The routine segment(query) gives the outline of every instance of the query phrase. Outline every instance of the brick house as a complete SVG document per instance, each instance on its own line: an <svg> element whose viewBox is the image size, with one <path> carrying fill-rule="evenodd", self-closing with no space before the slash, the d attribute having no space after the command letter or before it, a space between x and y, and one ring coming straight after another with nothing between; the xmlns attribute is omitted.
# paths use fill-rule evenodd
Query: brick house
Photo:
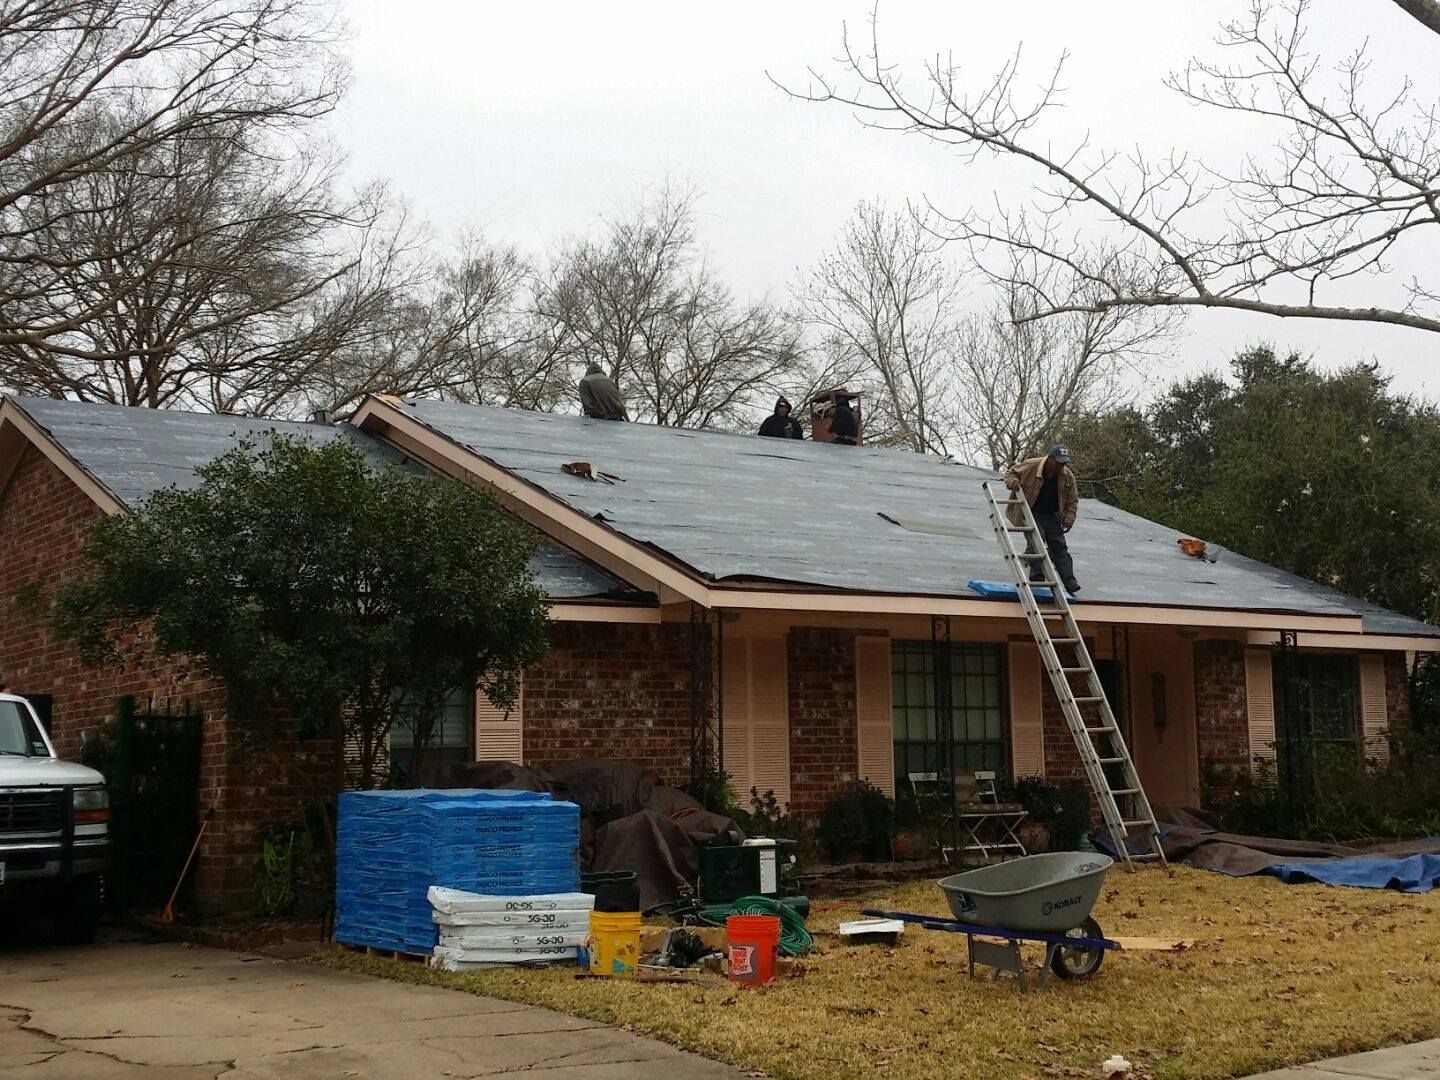
<svg viewBox="0 0 1440 1080"><path fill-rule="evenodd" d="M307 425L9 398L0 411L0 674L17 692L49 696L59 747L73 755L83 729L101 724L118 692L191 696L207 709L202 805L217 807L217 834L201 854L200 897L216 907L241 902L259 833L295 796L268 784L266 767L225 746L222 691L200 675L159 666L124 672L85 672L71 652L13 613L13 596L30 581L53 581L73 570L84 527L99 514L121 512L164 484L187 482L195 466L262 428L358 440L378 456L401 456L483 487L546 539L533 569L551 599L552 651L524 676L521 703L503 717L481 700L456 702L440 733L442 755L539 763L595 755L632 758L683 784L701 745L717 746L738 791L773 789L797 813L816 816L836 790L862 776L893 793L906 774L935 769L937 716L947 712L959 765L1060 780L1081 776L1076 752L1016 602L980 598L967 582L1005 578L979 489L988 472L904 452L663 428L437 402L369 398L348 425ZM1102 504L1085 503L1070 539L1085 592L1076 610L1153 802L1197 804L1207 763L1247 768L1294 732L1373 739L1407 722L1406 653L1440 650L1440 630L1224 551L1213 565L1183 555L1171 530ZM612 481L568 475L561 465L588 461ZM1291 688L1277 709L1276 685Z"/></svg>

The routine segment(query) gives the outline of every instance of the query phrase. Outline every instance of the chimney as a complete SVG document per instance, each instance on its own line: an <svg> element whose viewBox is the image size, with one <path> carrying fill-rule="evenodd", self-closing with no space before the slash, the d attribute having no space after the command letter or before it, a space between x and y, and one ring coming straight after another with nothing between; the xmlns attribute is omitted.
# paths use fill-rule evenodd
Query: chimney
<svg viewBox="0 0 1440 1080"><path fill-rule="evenodd" d="M827 443L835 442L831 430L831 417L837 398L848 398L856 417L857 425L856 445L864 445L864 419L860 394L841 387L816 393L810 400L811 437L813 441Z"/></svg>

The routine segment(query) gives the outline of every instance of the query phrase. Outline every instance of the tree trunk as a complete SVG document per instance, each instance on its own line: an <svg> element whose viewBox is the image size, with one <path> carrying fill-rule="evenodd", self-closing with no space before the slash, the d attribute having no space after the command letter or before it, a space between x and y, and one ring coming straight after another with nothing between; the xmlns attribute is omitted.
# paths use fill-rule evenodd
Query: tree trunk
<svg viewBox="0 0 1440 1080"><path fill-rule="evenodd" d="M1393 0L1399 7L1433 33L1440 35L1440 0Z"/></svg>

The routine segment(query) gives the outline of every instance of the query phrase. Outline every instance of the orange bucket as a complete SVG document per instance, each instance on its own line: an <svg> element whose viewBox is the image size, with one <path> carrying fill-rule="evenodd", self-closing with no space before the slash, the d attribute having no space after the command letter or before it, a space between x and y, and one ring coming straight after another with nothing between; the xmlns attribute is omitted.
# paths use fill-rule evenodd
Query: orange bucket
<svg viewBox="0 0 1440 1080"><path fill-rule="evenodd" d="M780 918L772 916L731 915L726 920L729 966L730 981L752 985L764 985L774 981L781 925Z"/></svg>

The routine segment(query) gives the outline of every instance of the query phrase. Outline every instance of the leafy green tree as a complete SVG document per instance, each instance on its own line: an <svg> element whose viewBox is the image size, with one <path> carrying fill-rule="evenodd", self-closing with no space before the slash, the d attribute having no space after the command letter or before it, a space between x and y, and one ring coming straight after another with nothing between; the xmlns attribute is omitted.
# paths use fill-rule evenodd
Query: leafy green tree
<svg viewBox="0 0 1440 1080"><path fill-rule="evenodd" d="M1176 384L1141 415L1130 409L1082 421L1071 436L1082 474L1104 478L1092 491L1124 508L1270 564L1396 610L1434 621L1440 614L1440 416L1434 406L1390 391L1388 379L1372 365L1356 365L1328 375L1298 355L1279 356L1269 346L1250 349L1233 359L1231 379L1210 373Z"/></svg>
<svg viewBox="0 0 1440 1080"><path fill-rule="evenodd" d="M88 663L117 662L151 644L164 655L189 657L225 683L229 722L251 737L273 737L277 717L299 724L301 736L332 739L336 773L330 792L343 785L347 746L362 787L374 786L386 773L385 743L392 722L411 724L421 756L447 695L481 688L499 708L514 704L520 671L541 657L547 647L546 602L526 567L535 547L534 536L480 493L456 481L373 460L350 438L323 443L275 436L260 444L244 444L198 469L198 487L158 491L133 513L104 519L93 528L83 552L88 573L63 585L53 603L56 631L78 643Z"/></svg>

